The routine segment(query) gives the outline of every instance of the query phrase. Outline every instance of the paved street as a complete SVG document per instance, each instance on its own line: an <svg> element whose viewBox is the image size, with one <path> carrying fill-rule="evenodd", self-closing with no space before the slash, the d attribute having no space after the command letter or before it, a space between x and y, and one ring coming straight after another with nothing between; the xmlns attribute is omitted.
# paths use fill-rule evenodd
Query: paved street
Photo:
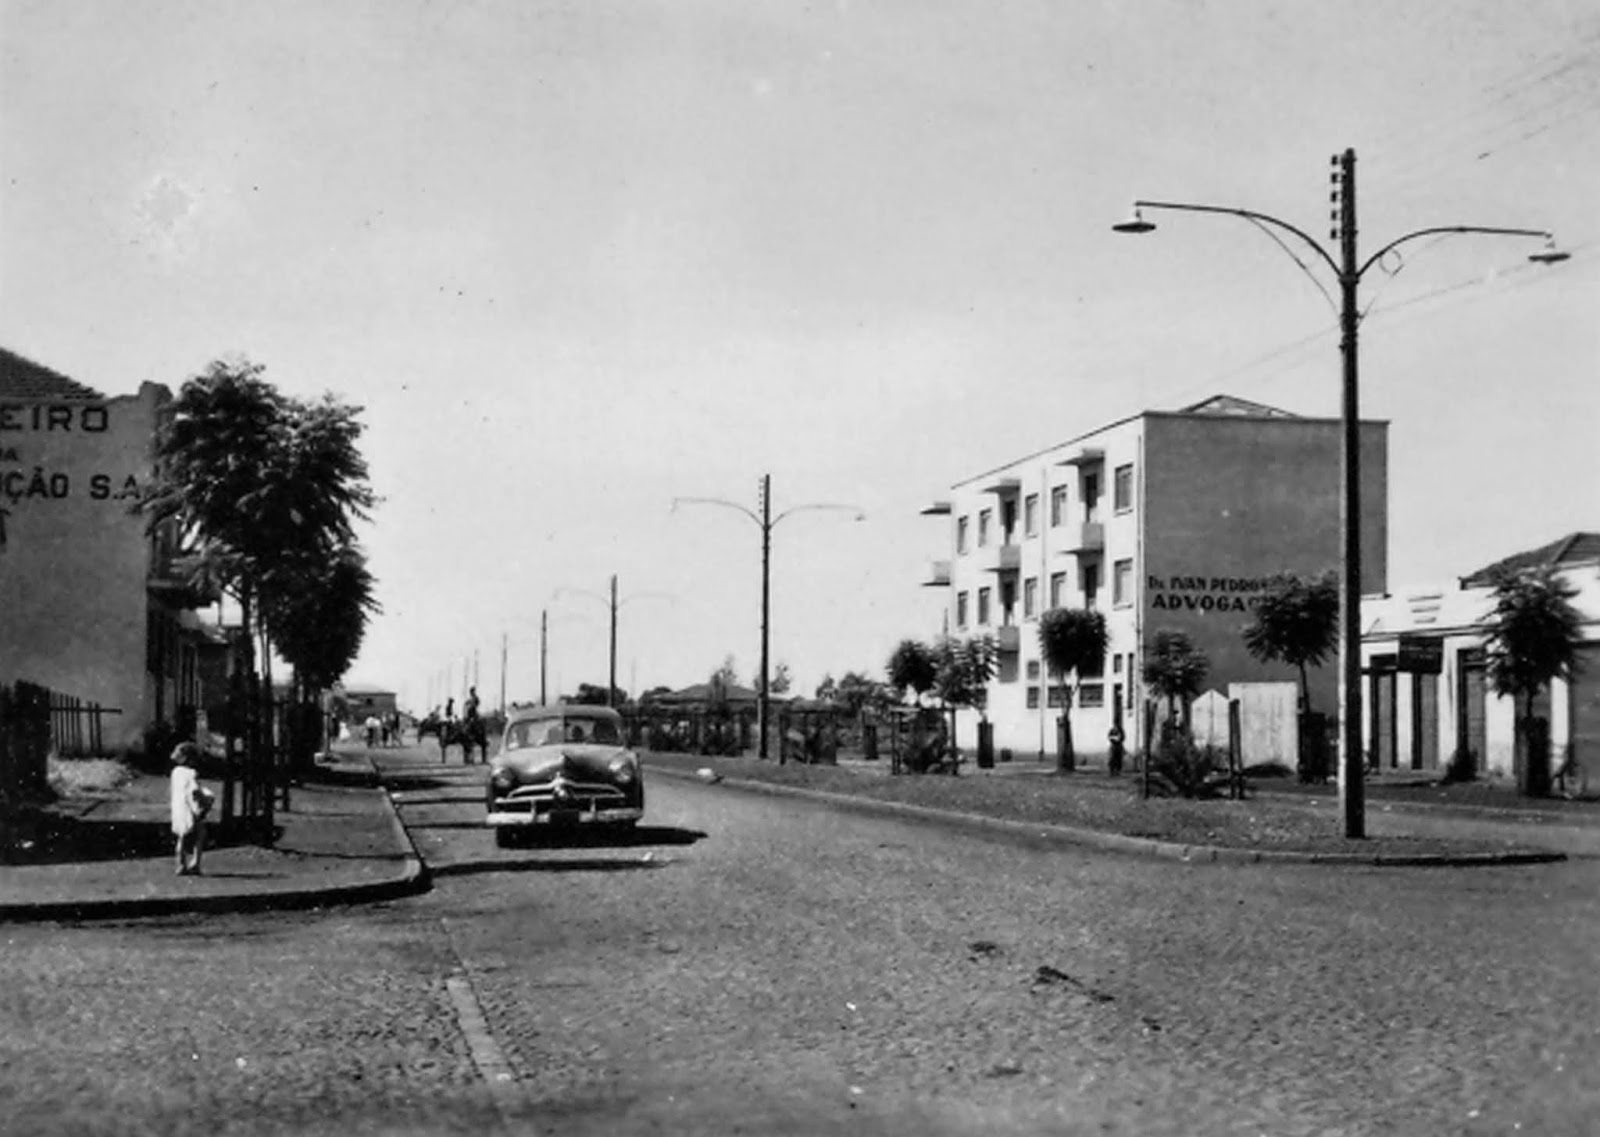
<svg viewBox="0 0 1600 1137"><path fill-rule="evenodd" d="M500 850L480 826L482 768L438 767L433 744L383 755L412 838L438 875L430 895L367 908L106 924L6 926L0 966L0 1113L8 1133L656 1133L1583 1134L1600 1110L1600 861L1488 869L1355 869L1195 865L1013 844L662 778L650 782L646 824L626 843L595 839Z"/></svg>

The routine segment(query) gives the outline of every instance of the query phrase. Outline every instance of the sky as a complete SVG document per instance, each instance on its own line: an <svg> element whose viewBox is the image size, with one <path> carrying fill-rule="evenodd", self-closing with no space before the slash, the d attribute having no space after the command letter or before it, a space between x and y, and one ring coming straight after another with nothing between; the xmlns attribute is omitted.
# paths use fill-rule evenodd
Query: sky
<svg viewBox="0 0 1600 1137"><path fill-rule="evenodd" d="M1281 247L1238 218L1166 213L1145 238L1113 233L1136 197L1249 208L1293 223L1328 248L1329 157L1354 147L1362 256L1420 227L1474 225L1551 230L1573 258L1558 267L1529 264L1539 240L1471 235L1410 242L1362 278L1362 416L1389 420L1390 587L1448 579L1600 519L1600 10L1587 0L1408 4L1169 0L836 0L571 0L0 1L0 344L110 394L181 384L216 358L248 357L289 395L333 394L363 408L364 446L381 504L361 531L382 606L349 677L424 709L474 675L487 704L539 696L540 613L548 613L548 693L607 680L608 580L618 577L618 684L631 691L701 682L729 656L747 683L760 662L761 532L757 487L770 474L774 514L806 504L771 528L771 655L807 694L828 674L878 673L898 640L938 635L945 596L919 583L952 543L947 520L919 514L958 481L1141 410L1175 409L1222 391L1310 416L1339 414L1336 286L1310 249Z"/></svg>

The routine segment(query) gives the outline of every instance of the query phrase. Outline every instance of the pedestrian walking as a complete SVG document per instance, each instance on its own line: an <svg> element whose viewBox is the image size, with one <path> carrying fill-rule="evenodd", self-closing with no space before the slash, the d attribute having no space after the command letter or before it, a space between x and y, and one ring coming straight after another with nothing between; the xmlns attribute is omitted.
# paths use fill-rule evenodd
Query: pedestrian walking
<svg viewBox="0 0 1600 1137"><path fill-rule="evenodd" d="M175 867L177 875L200 875L205 836L205 819L213 800L211 792L200 785L195 767L199 756L198 747L191 741L176 745L171 757L173 768L170 779L171 807L171 826L175 839Z"/></svg>

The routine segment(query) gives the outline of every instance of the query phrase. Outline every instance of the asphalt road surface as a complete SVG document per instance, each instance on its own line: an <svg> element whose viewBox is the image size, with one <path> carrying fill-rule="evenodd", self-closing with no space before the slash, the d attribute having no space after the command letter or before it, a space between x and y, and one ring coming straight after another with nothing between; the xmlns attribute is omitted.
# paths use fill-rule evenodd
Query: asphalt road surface
<svg viewBox="0 0 1600 1137"><path fill-rule="evenodd" d="M393 904L302 913L0 929L0 1129L6 1133L1075 1134L1594 1134L1600 1118L1600 860L1515 868L1432 869L1201 865L1024 845L663 778L650 781L646 823L627 841L602 836L500 850L481 826L483 768L438 767L432 742L423 750L385 753L404 820L437 875L433 893Z"/></svg>

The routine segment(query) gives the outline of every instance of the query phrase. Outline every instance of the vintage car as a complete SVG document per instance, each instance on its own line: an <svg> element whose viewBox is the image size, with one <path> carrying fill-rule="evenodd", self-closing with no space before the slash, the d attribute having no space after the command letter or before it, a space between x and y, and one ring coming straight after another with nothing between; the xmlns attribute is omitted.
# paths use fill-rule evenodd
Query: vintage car
<svg viewBox="0 0 1600 1137"><path fill-rule="evenodd" d="M487 824L495 828L498 843L507 845L515 833L532 826L570 823L633 826L644 813L644 790L638 756L626 746L622 721L616 710L601 706L558 704L511 708L499 752L491 762L486 789Z"/></svg>

